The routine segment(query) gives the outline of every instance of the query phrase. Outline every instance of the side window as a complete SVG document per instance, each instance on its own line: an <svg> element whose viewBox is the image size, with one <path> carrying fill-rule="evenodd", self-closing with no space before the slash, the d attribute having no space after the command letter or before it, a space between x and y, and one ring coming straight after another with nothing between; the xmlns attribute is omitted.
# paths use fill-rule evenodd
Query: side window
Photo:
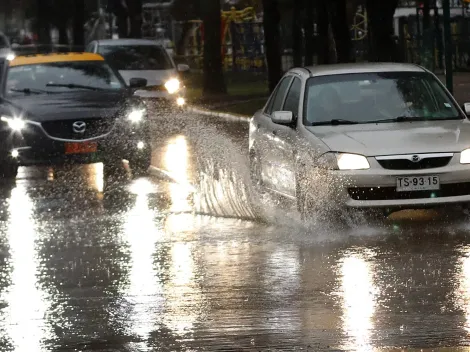
<svg viewBox="0 0 470 352"><path fill-rule="evenodd" d="M299 78L295 77L288 93L282 110L286 111L290 111L292 112L294 117L297 118L298 114L300 100L301 86L301 81Z"/></svg>
<svg viewBox="0 0 470 352"><path fill-rule="evenodd" d="M283 100L292 78L293 77L289 76L283 79L280 84L275 97L272 108L272 112L275 111L280 111L282 107Z"/></svg>
<svg viewBox="0 0 470 352"><path fill-rule="evenodd" d="M283 78L274 91L271 96L265 111L266 114L270 114L274 111L276 111L276 103L280 102L279 103L277 110L281 109L280 108L280 104L282 104L282 100L284 96L289 83L291 81L291 77L289 76L284 78Z"/></svg>

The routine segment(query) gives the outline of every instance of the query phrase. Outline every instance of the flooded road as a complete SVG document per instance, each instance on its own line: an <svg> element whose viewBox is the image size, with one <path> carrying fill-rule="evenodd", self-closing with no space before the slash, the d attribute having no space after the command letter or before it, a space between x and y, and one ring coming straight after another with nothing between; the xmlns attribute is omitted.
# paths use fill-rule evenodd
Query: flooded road
<svg viewBox="0 0 470 352"><path fill-rule="evenodd" d="M444 214L427 211L399 214L384 222L341 229L323 223L303 224L292 208L263 200L250 188L246 154L248 126L244 123L218 122L198 116L181 116L172 124L156 121L152 171L148 177L133 179L127 172L118 183L106 184L101 164L56 170L22 168L16 184L1 184L0 227L0 351L309 351L332 350L336 351L421 350L467 351L470 341L470 223L462 214Z"/></svg>

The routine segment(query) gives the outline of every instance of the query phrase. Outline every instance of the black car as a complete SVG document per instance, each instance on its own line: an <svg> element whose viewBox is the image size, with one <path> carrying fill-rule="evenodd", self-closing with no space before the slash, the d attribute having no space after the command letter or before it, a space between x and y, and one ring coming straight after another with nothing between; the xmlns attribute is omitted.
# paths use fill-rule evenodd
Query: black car
<svg viewBox="0 0 470 352"><path fill-rule="evenodd" d="M87 53L58 53L53 54L20 56L0 63L0 178L16 178L18 166L103 162L106 170L114 170L126 159L135 173L145 172L150 165L151 154L149 128L149 123L145 107L139 98L133 96L133 89L146 85L146 79L133 79L130 88L126 86L121 76L109 66L100 55Z"/></svg>

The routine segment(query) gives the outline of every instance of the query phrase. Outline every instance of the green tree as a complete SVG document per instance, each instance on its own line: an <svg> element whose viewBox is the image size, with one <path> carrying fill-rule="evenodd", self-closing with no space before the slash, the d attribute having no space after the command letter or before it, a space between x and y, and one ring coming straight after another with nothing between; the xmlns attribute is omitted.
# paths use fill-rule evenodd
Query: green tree
<svg viewBox="0 0 470 352"><path fill-rule="evenodd" d="M204 44L203 67L203 94L207 96L222 94L226 94L226 88L222 66L221 43L221 7L219 1L211 0L201 0L201 16L204 26Z"/></svg>

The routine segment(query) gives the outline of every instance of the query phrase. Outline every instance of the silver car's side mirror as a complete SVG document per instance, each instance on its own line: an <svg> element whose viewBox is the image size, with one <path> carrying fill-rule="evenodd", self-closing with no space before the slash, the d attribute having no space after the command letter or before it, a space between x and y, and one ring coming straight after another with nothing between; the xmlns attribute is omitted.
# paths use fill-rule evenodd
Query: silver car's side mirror
<svg viewBox="0 0 470 352"><path fill-rule="evenodd" d="M284 125L289 125L293 123L293 113L290 111L275 111L274 113L273 111L271 118L274 123Z"/></svg>
<svg viewBox="0 0 470 352"><path fill-rule="evenodd" d="M470 116L470 103L464 103L463 107L464 111L466 114L466 115Z"/></svg>

